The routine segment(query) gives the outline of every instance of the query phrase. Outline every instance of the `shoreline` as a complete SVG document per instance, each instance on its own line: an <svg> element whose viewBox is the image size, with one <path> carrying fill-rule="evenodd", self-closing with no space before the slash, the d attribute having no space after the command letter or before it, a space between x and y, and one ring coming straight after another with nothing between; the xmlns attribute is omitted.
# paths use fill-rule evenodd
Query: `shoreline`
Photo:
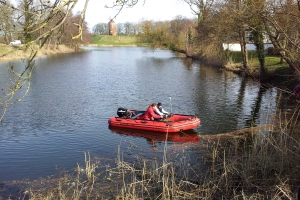
<svg viewBox="0 0 300 200"><path fill-rule="evenodd" d="M31 51L27 51L27 53L24 49L24 45L17 46L13 46L7 45L2 44L1 46L0 44L0 63L3 62L14 61L28 59L30 56ZM44 47L39 50L36 56L36 58L40 58L40 57L58 54L71 53L75 52L75 49L62 44L55 48L54 49L53 45L49 45L48 47ZM130 47L146 47L148 46L132 45L104 45L91 44L87 45L79 46L81 47Z"/></svg>
<svg viewBox="0 0 300 200"><path fill-rule="evenodd" d="M0 48L1 55L0 56L0 62L6 62L11 61L28 59L30 56L32 51L29 50L27 51L24 50L24 45L21 45L17 47L6 45L1 45ZM56 48L53 47L53 45L46 47L44 47L39 50L36 56L36 58L42 57L45 56L58 54L65 53L70 53L75 52L75 50L65 45L60 45Z"/></svg>
<svg viewBox="0 0 300 200"><path fill-rule="evenodd" d="M186 51L172 51L176 53L183 54L179 57L185 57L193 59L195 61L200 61L213 67L217 67L221 70L230 71L241 76L247 76L251 77L259 82L259 84L264 84L268 83L270 84L274 84L278 86L283 84L286 80L281 81L277 80L281 79L277 71L269 70L268 71L267 77L261 77L259 71L260 70L255 70L249 74L241 68L241 63L237 63L229 65L224 65L216 61L202 59L200 55L195 54L191 56L186 55ZM19 61L24 60L29 58L32 51L25 51L25 45L23 44L18 46L14 46L2 44L0 44L0 62ZM76 50L63 44L59 44L56 48L55 45L50 44L46 45L37 52L36 58L40 58L40 57L58 54L71 53L76 52ZM113 44L109 45L105 44L101 45L97 44L90 44L86 45L79 46L81 47L105 47L109 48L118 47L143 47L147 48L150 46L138 45L129 45ZM287 67L286 72L291 76L293 74L289 74L289 70ZM285 84L286 87L287 85L290 90L292 87ZM273 79L276 79L274 83ZM292 86L295 85L290 83ZM279 83L275 83L279 81Z"/></svg>

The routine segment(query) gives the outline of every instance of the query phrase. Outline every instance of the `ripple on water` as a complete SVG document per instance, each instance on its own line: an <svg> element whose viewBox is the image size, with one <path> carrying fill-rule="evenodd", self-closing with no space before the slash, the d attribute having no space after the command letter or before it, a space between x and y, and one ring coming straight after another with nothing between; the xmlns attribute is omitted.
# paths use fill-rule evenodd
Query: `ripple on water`
<svg viewBox="0 0 300 200"><path fill-rule="evenodd" d="M143 133L116 132L109 129L107 121L109 117L115 116L118 107L124 107L130 109L144 110L153 102L162 102L165 109L174 113L195 114L201 118L202 125L196 128L194 134L213 134L233 131L247 126L247 120L252 119L252 114L259 103L260 110L254 116L258 119L266 112L270 112L275 108L277 91L273 89L267 89L261 92L259 85L249 79L243 79L231 73L225 73L213 68L207 67L195 62L188 62L183 58L179 58L171 52L165 50L145 51L141 48L119 48L87 48L88 52L52 56L38 59L32 75L31 86L29 93L21 102L8 108L4 121L0 126L0 181L28 178L32 179L53 175L62 170L72 170L84 160L83 152L89 151L93 155L112 159L116 158L118 146L121 145L121 150L128 159L140 153L143 157L152 158L160 157L164 144L162 136ZM6 80L11 74L5 70L5 65L12 65L16 68L23 66L23 62L0 63L0 80ZM185 139L178 137L169 140L168 145L172 145L176 139Z"/></svg>

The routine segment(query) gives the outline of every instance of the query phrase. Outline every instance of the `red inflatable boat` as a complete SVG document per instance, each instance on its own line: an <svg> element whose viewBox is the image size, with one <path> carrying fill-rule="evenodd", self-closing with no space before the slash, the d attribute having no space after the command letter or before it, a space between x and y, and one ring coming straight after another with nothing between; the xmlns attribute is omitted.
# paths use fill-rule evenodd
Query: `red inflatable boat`
<svg viewBox="0 0 300 200"><path fill-rule="evenodd" d="M111 117L108 121L109 125L112 127L141 130L167 133L178 132L186 130L194 129L200 125L200 120L197 116L193 115L173 114L165 119L161 121L145 120L144 117L144 111L128 110L124 110L123 114L119 114L119 109L118 111L118 117Z"/></svg>

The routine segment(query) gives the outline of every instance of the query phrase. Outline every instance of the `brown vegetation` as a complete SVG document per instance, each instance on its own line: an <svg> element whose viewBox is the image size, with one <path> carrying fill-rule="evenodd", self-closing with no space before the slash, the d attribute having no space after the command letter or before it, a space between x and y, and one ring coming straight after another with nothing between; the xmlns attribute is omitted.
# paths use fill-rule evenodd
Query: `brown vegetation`
<svg viewBox="0 0 300 200"><path fill-rule="evenodd" d="M1 45L0 48L0 52L2 52L2 55L0 55L0 62L10 61L11 60L15 60L28 59L31 54L30 53L32 52L26 50L24 46L16 47L5 45ZM59 45L56 47L52 46L54 45L49 45L48 48L45 47L39 50L37 54L37 57L39 57L56 54L61 53L67 53L74 52L74 49L69 47L65 45ZM37 46L34 48L38 48Z"/></svg>

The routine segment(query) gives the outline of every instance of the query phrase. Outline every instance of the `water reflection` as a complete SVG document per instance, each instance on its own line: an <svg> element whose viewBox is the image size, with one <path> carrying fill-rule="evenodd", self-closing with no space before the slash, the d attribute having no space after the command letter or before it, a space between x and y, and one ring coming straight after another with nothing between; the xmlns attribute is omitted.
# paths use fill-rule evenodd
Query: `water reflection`
<svg viewBox="0 0 300 200"><path fill-rule="evenodd" d="M182 132L174 133L168 133L170 134L165 133L161 133L146 131L135 130L129 129L124 129L112 127L109 127L112 133L115 133L129 136L134 137L142 137L146 139L148 143L152 146L155 146L156 142L169 141L169 142L182 143L189 142L193 143L198 144L200 143L200 139L198 134L196 131L192 130Z"/></svg>
<svg viewBox="0 0 300 200"><path fill-rule="evenodd" d="M184 66L188 69L190 70L190 68L191 70L194 62L192 58L184 58L183 61Z"/></svg>

